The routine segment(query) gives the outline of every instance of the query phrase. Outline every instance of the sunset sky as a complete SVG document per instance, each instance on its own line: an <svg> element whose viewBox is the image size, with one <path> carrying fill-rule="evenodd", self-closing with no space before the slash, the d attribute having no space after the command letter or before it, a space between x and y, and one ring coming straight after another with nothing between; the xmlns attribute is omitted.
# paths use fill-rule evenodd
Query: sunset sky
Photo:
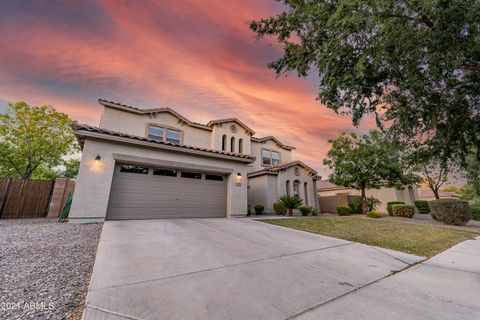
<svg viewBox="0 0 480 320"><path fill-rule="evenodd" d="M217 118L238 117L257 132L257 136L274 135L286 144L296 146L295 156L318 170L322 176L327 174L322 162L328 148L327 140L334 137L341 131L352 131L351 118L338 116L315 100L317 94L315 78L301 79L295 75L277 79L273 70L267 68L266 64L281 55L281 48L271 39L256 41L255 36L248 28L248 21L280 12L282 6L274 0L170 1L104 1L85 0L79 1L0 1L0 112L4 112L8 102L23 100L31 104L49 104L80 122L97 125L102 110L96 101L98 97L144 108L171 107L193 121L204 123ZM360 131L373 124L363 121Z"/></svg>

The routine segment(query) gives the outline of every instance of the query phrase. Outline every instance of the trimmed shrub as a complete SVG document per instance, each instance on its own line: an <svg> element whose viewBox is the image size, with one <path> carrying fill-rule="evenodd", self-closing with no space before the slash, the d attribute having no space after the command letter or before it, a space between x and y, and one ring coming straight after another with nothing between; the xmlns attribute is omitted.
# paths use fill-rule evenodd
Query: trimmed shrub
<svg viewBox="0 0 480 320"><path fill-rule="evenodd" d="M370 211L367 215L368 217L373 218L381 218L382 214L377 211Z"/></svg>
<svg viewBox="0 0 480 320"><path fill-rule="evenodd" d="M411 218L414 216L415 212L415 207L410 205L400 204L395 204L393 205L392 206L392 215L395 216L402 217Z"/></svg>
<svg viewBox="0 0 480 320"><path fill-rule="evenodd" d="M351 209L351 213L354 214L361 214L363 213L362 206L362 201L361 196L356 196L355 198L354 196L352 203L349 205ZM368 212L376 210L381 203L381 201L371 196L372 197L367 197L367 199Z"/></svg>
<svg viewBox="0 0 480 320"><path fill-rule="evenodd" d="M259 204L255 206L254 209L256 214L258 215L262 214L264 210L264 206Z"/></svg>
<svg viewBox="0 0 480 320"><path fill-rule="evenodd" d="M362 212L362 204L361 197L359 196L355 196L349 206L352 214L361 214Z"/></svg>
<svg viewBox="0 0 480 320"><path fill-rule="evenodd" d="M472 219L475 220L480 220L480 200L475 202L471 204L470 205L470 210L472 215Z"/></svg>
<svg viewBox="0 0 480 320"><path fill-rule="evenodd" d="M390 201L392 202L387 202L387 209L388 215L393 215L392 208L393 205L400 204L405 204L404 202L398 201Z"/></svg>
<svg viewBox="0 0 480 320"><path fill-rule="evenodd" d="M311 206L305 205L303 205L299 207L299 211L301 212L302 216L306 216L310 215L314 216L318 215L319 210L318 209Z"/></svg>
<svg viewBox="0 0 480 320"><path fill-rule="evenodd" d="M303 205L299 207L299 210L303 217L304 216L308 216L311 211L311 207L309 206Z"/></svg>
<svg viewBox="0 0 480 320"><path fill-rule="evenodd" d="M278 202L275 202L273 205L274 212L278 215L285 215L287 211L287 210L282 203Z"/></svg>
<svg viewBox="0 0 480 320"><path fill-rule="evenodd" d="M351 214L351 208L349 206L341 205L337 205L336 208L337 214L342 216L346 216Z"/></svg>
<svg viewBox="0 0 480 320"><path fill-rule="evenodd" d="M469 206L468 202L464 200L456 199L440 199L436 200L429 201L430 208L433 214L437 220L446 224L457 225L465 225L472 217Z"/></svg>
<svg viewBox="0 0 480 320"><path fill-rule="evenodd" d="M415 199L414 204L420 214L426 214L430 213L430 208L428 204L428 201L424 200L416 200Z"/></svg>

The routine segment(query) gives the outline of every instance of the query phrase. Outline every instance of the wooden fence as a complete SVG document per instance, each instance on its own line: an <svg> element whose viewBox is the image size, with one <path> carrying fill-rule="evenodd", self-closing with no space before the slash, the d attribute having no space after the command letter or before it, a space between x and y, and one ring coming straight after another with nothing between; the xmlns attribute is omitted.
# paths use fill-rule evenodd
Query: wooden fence
<svg viewBox="0 0 480 320"><path fill-rule="evenodd" d="M13 218L31 218L46 217L48 212L50 202L55 182L54 180L28 180L6 179L0 179L0 218L4 219Z"/></svg>

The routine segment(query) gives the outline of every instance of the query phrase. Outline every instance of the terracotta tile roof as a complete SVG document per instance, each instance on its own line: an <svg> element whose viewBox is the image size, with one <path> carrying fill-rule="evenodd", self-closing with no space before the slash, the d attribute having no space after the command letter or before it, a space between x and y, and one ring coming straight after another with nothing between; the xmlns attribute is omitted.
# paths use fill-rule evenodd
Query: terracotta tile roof
<svg viewBox="0 0 480 320"><path fill-rule="evenodd" d="M251 177L266 174L279 174L277 173L281 170L289 169L287 168L294 166L299 165L310 171L313 175L314 173L314 178L321 178L317 175L317 171L316 171L301 161L297 160L293 161L292 161L277 165L277 166L270 167L260 170L248 173L247 177Z"/></svg>
<svg viewBox="0 0 480 320"><path fill-rule="evenodd" d="M181 149L186 149L199 151L235 157L252 160L255 160L255 157L250 155L228 152L217 150L198 147L180 144L171 143L166 141L162 141L138 136L126 134L119 132L102 128L92 126L84 124L74 124L73 128L81 144L83 144L82 138L85 136L82 136L82 132L92 132L112 136L120 137L138 141L142 141L149 142L161 145L166 145L174 147Z"/></svg>
<svg viewBox="0 0 480 320"><path fill-rule="evenodd" d="M317 189L318 191L331 190L335 190L350 189L350 188L337 185L333 183L328 180L318 180L317 183Z"/></svg>
<svg viewBox="0 0 480 320"><path fill-rule="evenodd" d="M203 129L212 130L209 126L199 123L191 121L185 117L174 110L168 107L148 109L143 109L136 107L116 102L103 99L98 99L98 102L103 106L115 108L135 113L142 114L149 114L166 112L170 113L176 117L180 119L186 123L193 126L200 127Z"/></svg>
<svg viewBox="0 0 480 320"><path fill-rule="evenodd" d="M265 137L260 138L256 137L252 137L252 141L259 142L264 142L269 140L273 140L274 141L279 145L285 149L290 150L294 150L295 148L295 147L287 145L286 145L281 142L276 138L273 136L267 136Z"/></svg>

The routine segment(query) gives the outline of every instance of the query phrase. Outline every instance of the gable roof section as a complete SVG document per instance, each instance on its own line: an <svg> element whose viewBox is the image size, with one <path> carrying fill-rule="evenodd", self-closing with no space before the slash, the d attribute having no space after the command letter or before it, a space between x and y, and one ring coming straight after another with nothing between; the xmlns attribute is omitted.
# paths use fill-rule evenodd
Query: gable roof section
<svg viewBox="0 0 480 320"><path fill-rule="evenodd" d="M246 131L252 135L256 134L255 133L254 131L241 121L239 119L235 118L224 118L226 119L222 119L212 120L207 123L208 128L209 127L211 127L216 124L220 124L228 122L235 122L245 129Z"/></svg>
<svg viewBox="0 0 480 320"><path fill-rule="evenodd" d="M180 144L176 144L164 141L137 136L122 133L111 130L105 129L84 124L74 124L73 129L81 146L83 147L84 142L87 137L110 140L116 140L120 142L133 143L141 142L147 146L149 145L153 146L162 147L165 149L175 150L181 152L191 152L208 156L220 157L234 159L245 162L253 162L256 158L250 155L235 153L203 148Z"/></svg>
<svg viewBox="0 0 480 320"><path fill-rule="evenodd" d="M281 142L276 138L272 136L267 136L266 137L258 138L256 137L252 137L252 141L261 143L270 140L274 141L277 145L287 150L294 150L295 148L296 147L286 145Z"/></svg>
<svg viewBox="0 0 480 320"><path fill-rule="evenodd" d="M103 105L105 107L109 107L137 114L148 115L159 113L165 113L163 112L169 113L176 117L182 122L190 126L195 127L202 129L211 131L210 127L203 124L198 123L190 121L185 117L174 110L168 107L160 108L146 109L142 109L135 107L115 102L102 99L98 99L99 104Z"/></svg>
<svg viewBox="0 0 480 320"><path fill-rule="evenodd" d="M312 175L314 179L318 179L322 178L318 176L316 171L301 161L297 160L296 161L292 161L288 162L275 166L267 168L261 170L248 173L247 176L249 178L258 176L266 174L274 175L278 175L279 172L287 169L294 166L300 166L307 170Z"/></svg>

